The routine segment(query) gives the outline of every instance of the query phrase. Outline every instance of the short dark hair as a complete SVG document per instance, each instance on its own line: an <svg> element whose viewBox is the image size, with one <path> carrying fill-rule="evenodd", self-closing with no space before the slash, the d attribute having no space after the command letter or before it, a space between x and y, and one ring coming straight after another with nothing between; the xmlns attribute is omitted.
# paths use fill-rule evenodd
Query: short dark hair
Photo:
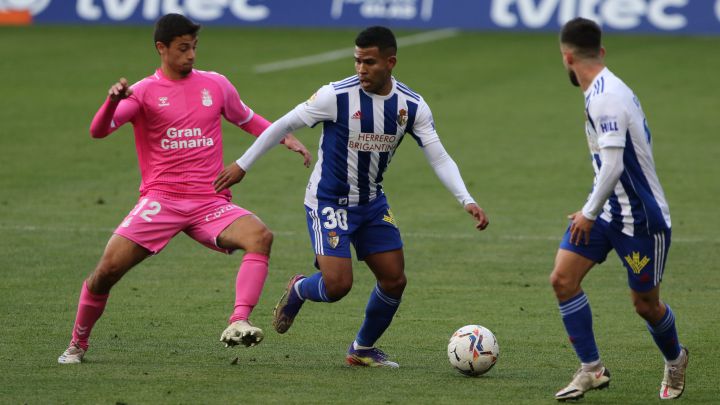
<svg viewBox="0 0 720 405"><path fill-rule="evenodd" d="M577 17L567 22L561 30L560 39L561 44L567 45L573 47L578 55L582 57L594 58L600 55L602 30L598 24L591 20L581 17Z"/></svg>
<svg viewBox="0 0 720 405"><path fill-rule="evenodd" d="M169 46L173 39L180 36L189 35L196 37L201 27L200 25L195 23L181 14L171 13L165 15L158 19L155 25L154 39L154 43L161 42L167 46Z"/></svg>
<svg viewBox="0 0 720 405"><path fill-rule="evenodd" d="M378 49L381 53L385 53L389 52L394 55L397 51L397 43L394 34L389 28L381 26L373 26L367 28L358 34L355 40L355 45L360 48L378 47Z"/></svg>

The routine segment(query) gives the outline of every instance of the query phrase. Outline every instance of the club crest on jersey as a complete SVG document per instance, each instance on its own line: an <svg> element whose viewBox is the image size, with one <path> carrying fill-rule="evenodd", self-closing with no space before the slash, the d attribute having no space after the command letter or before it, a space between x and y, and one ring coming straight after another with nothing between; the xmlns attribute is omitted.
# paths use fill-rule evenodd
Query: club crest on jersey
<svg viewBox="0 0 720 405"><path fill-rule="evenodd" d="M357 110L351 117L351 119L360 119L362 118L362 114L360 110Z"/></svg>
<svg viewBox="0 0 720 405"><path fill-rule="evenodd" d="M339 244L340 238L335 231L332 231L328 233L328 235L327 240L329 245L333 248L334 248Z"/></svg>
<svg viewBox="0 0 720 405"><path fill-rule="evenodd" d="M407 110L403 109L400 109L398 113L397 120L397 122L399 126L403 126L407 123L408 119L408 117Z"/></svg>
<svg viewBox="0 0 720 405"><path fill-rule="evenodd" d="M635 274L639 274L642 270L651 260L645 255L641 260L639 252L632 252L632 255L625 256L625 259Z"/></svg>
<svg viewBox="0 0 720 405"><path fill-rule="evenodd" d="M158 106L161 107L165 107L170 105L168 101L168 97L158 97Z"/></svg>
<svg viewBox="0 0 720 405"><path fill-rule="evenodd" d="M206 107L208 107L212 106L213 102L212 98L209 91L210 90L204 89L202 91L202 105Z"/></svg>

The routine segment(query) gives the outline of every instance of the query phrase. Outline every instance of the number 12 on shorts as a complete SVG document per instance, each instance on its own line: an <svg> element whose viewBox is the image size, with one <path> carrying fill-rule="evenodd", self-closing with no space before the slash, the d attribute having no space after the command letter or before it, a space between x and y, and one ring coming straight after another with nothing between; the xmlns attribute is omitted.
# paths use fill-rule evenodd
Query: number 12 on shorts
<svg viewBox="0 0 720 405"><path fill-rule="evenodd" d="M143 198L137 205L133 211L126 218L121 225L121 227L129 227L135 217L138 216L147 222L152 222L152 216L158 214L161 210L161 204L156 201L151 201L147 198ZM143 209L147 204L147 209Z"/></svg>

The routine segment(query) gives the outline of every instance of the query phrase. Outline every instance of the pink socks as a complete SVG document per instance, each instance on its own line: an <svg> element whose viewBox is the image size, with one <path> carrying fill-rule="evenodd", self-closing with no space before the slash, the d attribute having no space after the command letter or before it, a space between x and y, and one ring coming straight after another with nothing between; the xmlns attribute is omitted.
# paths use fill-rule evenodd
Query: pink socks
<svg viewBox="0 0 720 405"><path fill-rule="evenodd" d="M269 257L263 254L255 253L246 253L243 258L236 280L236 297L234 311L230 319L230 323L240 320L247 320L254 307L258 303L268 272L268 267Z"/></svg>
<svg viewBox="0 0 720 405"><path fill-rule="evenodd" d="M88 341L92 328L103 312L110 294L102 295L97 295L90 292L87 286L87 282L84 282L81 289L77 313L72 335L72 341L77 345L84 350L88 350Z"/></svg>

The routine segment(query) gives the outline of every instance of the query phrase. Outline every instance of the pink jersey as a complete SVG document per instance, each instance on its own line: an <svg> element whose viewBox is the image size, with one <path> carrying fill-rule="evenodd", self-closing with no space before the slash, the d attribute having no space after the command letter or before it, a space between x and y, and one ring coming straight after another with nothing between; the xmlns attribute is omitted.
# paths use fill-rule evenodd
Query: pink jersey
<svg viewBox="0 0 720 405"><path fill-rule="evenodd" d="M216 194L212 183L223 167L221 115L230 122L257 136L270 124L244 104L235 88L224 76L214 72L194 70L185 78L178 80L170 80L158 69L154 74L132 85L133 95L117 103L107 100L94 117L90 130L93 137L100 138L106 136L128 121L133 123L136 147L142 180L140 187L140 194L169 194L184 198L203 197ZM220 193L230 200L230 190L226 189Z"/></svg>

